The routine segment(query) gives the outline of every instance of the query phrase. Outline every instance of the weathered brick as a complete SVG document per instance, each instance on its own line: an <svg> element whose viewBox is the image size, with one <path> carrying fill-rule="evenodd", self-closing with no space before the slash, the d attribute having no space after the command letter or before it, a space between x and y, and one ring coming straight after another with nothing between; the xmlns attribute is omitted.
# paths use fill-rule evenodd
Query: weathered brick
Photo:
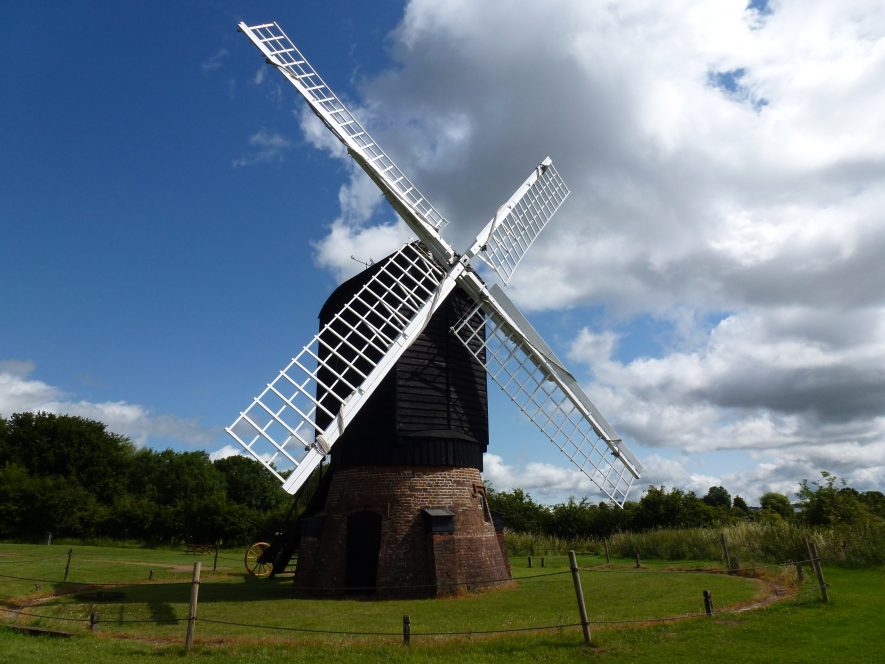
<svg viewBox="0 0 885 664"><path fill-rule="evenodd" d="M345 593L347 562L347 519L354 512L369 511L381 516L381 542L377 569L376 596L401 597L444 595L470 589L485 589L509 583L511 578L503 538L496 531L482 500L483 485L480 470L472 468L380 466L360 466L339 469L333 476L324 511L325 517L319 538L302 537L295 587L307 593L338 595ZM423 509L441 507L454 511L454 532L432 534L425 521Z"/></svg>

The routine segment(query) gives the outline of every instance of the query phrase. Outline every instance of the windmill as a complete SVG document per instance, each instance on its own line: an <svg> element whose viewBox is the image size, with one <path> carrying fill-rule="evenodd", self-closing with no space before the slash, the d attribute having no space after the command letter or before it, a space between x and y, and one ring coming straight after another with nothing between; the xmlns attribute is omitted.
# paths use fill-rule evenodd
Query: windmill
<svg viewBox="0 0 885 664"><path fill-rule="evenodd" d="M294 495L329 454L334 472L312 502L316 515L302 521L298 530L299 561L294 582L301 588L334 592L355 585L387 595L438 594L510 579L501 530L488 511L480 473L487 435L485 373L491 378L562 453L619 506L642 468L554 353L498 285L488 286L473 267L480 260L506 284L524 255L570 192L549 158L543 159L461 255L440 235L447 223L351 114L276 22L238 28L300 93L309 106L380 189L417 238L340 287L322 309L320 330L225 430ZM407 393L417 363L419 375L433 365L441 380L462 385L424 398L431 411L447 413L448 428L411 437L424 440L424 454L395 444L407 406L396 403L385 418L377 415L385 395ZM441 347L447 348L442 359L424 361Z"/></svg>

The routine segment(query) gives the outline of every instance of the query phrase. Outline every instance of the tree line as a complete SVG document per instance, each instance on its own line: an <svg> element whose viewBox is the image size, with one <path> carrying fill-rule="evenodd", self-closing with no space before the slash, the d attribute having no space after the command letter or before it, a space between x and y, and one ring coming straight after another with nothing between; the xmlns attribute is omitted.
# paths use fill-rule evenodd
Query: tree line
<svg viewBox="0 0 885 664"><path fill-rule="evenodd" d="M491 509L502 515L506 524L515 531L544 534L565 538L608 537L617 532L640 532L655 529L722 527L743 521L766 522L790 522L800 525L855 525L868 522L885 524L885 495L878 491L861 492L848 486L831 473L822 470L820 480L801 480L798 494L798 502L795 506L786 495L772 492L761 495L759 507L751 507L739 494L733 497L723 486L712 486L703 497L682 489L650 486L639 501L627 501L622 510L607 502L591 503L586 498L579 500L571 498L566 502L549 506L537 503L524 490L497 491L487 484L487 496Z"/></svg>
<svg viewBox="0 0 885 664"><path fill-rule="evenodd" d="M238 456L212 461L205 452L182 452L139 449L126 438L108 431L103 423L79 417L44 413L22 413L0 420L0 539L41 540L51 533L56 537L126 540L160 544L188 542L242 544L268 537L282 525L294 500L258 462ZM609 503L573 499L550 506L537 503L523 490L498 491L487 485L489 508L502 515L510 530L551 535L562 538L606 537L618 532L638 532L659 528L718 527L742 521L788 521L811 525L857 524L866 521L885 522L885 495L877 491L859 492L825 471L817 481L801 481L798 511L785 494L765 493L756 509L721 486L712 486L704 496L676 489L650 486L641 499L618 508Z"/></svg>
<svg viewBox="0 0 885 664"><path fill-rule="evenodd" d="M105 424L79 417L44 413L19 413L7 419L0 417L0 538L40 541L52 532L54 537L127 540L160 544L186 542L209 543L221 540L230 544L242 544L266 537L281 525L293 500L259 463L238 456L212 461L205 452L182 452L139 449L125 437L107 431Z"/></svg>

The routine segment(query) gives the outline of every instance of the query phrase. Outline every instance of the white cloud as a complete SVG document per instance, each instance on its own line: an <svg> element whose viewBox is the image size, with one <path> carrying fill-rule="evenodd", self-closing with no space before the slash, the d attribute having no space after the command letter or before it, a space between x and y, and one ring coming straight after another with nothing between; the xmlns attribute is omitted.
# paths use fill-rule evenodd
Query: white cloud
<svg viewBox="0 0 885 664"><path fill-rule="evenodd" d="M243 452L242 448L237 447L229 444L209 453L210 460L214 461L234 456L238 456Z"/></svg>
<svg viewBox="0 0 885 664"><path fill-rule="evenodd" d="M316 264L335 273L337 281L343 281L361 271L367 263L378 261L394 251L410 237L411 233L402 221L397 218L377 223L369 223L381 205L383 198L378 188L348 155L345 148L308 108L304 107L298 115L304 138L310 145L342 163L348 175L347 181L340 187L338 195L340 216L330 223L328 235L314 243Z"/></svg>
<svg viewBox="0 0 885 664"><path fill-rule="evenodd" d="M33 361L11 360L2 360L0 363L0 373L4 373L16 376L27 376L35 370L36 366Z"/></svg>
<svg viewBox="0 0 885 664"><path fill-rule="evenodd" d="M409 236L409 231L400 221L385 225L379 225L362 228L358 226L350 226L338 219L332 223L330 234L315 244L317 264L332 271L339 281L343 281L364 269L366 263L373 263L397 249Z"/></svg>
<svg viewBox="0 0 885 664"><path fill-rule="evenodd" d="M279 162L283 160L284 153L292 148L292 143L279 133L272 133L262 128L248 139L249 151L243 156L232 161L232 166L237 167L249 166L262 163Z"/></svg>
<svg viewBox="0 0 885 664"><path fill-rule="evenodd" d="M202 446L207 445L215 439L215 435L195 421L167 415L155 415L143 406L122 401L110 402L93 402L73 399L64 390L30 377L30 373L35 369L34 363L15 360L0 362L0 415L7 417L19 412L45 412L78 416L103 422L109 430L127 437L140 447L155 441L178 442Z"/></svg>
<svg viewBox="0 0 885 664"><path fill-rule="evenodd" d="M446 236L461 249L537 162L549 153L574 193L529 253L511 283L514 299L529 310L571 308L570 319L579 322L586 306L605 313L604 328L573 333L572 359L585 365L594 381L587 389L619 431L634 441L661 451L648 475L692 487L717 479L756 491L764 486L782 487L827 468L869 488L875 485L885 435L885 129L885 4L871 0L783 0L763 14L747 9L746 0L600 3L550 2L523 5L518 13L499 2L412 0L390 40L394 66L363 83L358 112L371 133L451 223ZM318 263L345 277L347 260L364 243L393 248L393 230L366 178L350 165L339 198L341 213L316 247ZM641 315L673 331L651 356L616 360L617 338ZM490 474L538 484L538 490L580 488L580 481L544 467L525 472L491 459ZM708 454L739 452L757 465L747 472L697 472L692 458L664 462L675 454ZM302 110L302 130L308 143L346 161L336 140Z"/></svg>
<svg viewBox="0 0 885 664"><path fill-rule="evenodd" d="M205 59L200 65L203 72L210 72L221 68L229 56L228 50L224 48L221 48L212 55Z"/></svg>

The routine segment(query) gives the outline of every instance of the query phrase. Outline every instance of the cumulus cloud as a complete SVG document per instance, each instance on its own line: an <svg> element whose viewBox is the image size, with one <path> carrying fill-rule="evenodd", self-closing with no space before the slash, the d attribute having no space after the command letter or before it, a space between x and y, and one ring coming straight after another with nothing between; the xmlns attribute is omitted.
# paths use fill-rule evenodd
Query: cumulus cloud
<svg viewBox="0 0 885 664"><path fill-rule="evenodd" d="M821 320L816 310L789 309L731 315L714 326L705 344L692 351L675 351L658 358L640 357L624 364L612 358L611 334L601 335L583 329L572 343L569 358L587 367L595 380L586 388L599 402L607 403L619 432L644 446L682 450L696 454L717 450L750 450L776 482L816 477L820 469L832 470L862 488L875 488L885 476L885 346L882 342L885 312L859 312L857 319ZM747 479L737 474L738 483Z"/></svg>
<svg viewBox="0 0 885 664"><path fill-rule="evenodd" d="M338 197L340 215L330 223L328 234L314 244L315 260L318 265L333 272L338 281L343 281L359 272L367 264L383 258L395 250L411 236L410 232L403 222L389 212L386 221L373 223L373 217L379 212L383 198L378 188L348 155L345 148L311 111L306 106L298 112L299 123L306 142L313 147L324 152L341 163L347 175L347 181L339 188Z"/></svg>
<svg viewBox="0 0 885 664"><path fill-rule="evenodd" d="M839 3L799 0L748 6L746 0L605 3L531 2L515 12L498 2L412 0L389 42L395 65L362 83L358 110L370 132L451 223L446 236L460 250L541 158L549 154L574 193L529 253L511 283L514 299L529 310L571 308L573 321L590 309L605 312L601 328L562 331L573 338L571 358L586 367L590 393L627 439L660 450L662 459L681 458L649 473L689 486L716 478L759 488L815 476L821 468L839 471L860 485L881 487L885 413L885 211L885 66L885 4L864 0ZM341 213L316 247L318 263L345 277L345 257L364 242L393 247L392 222L362 174L350 166L340 196ZM617 361L618 340L640 317L651 317L673 333L654 351ZM739 474L697 472L688 456L718 452L742 453L756 468ZM492 461L489 472L530 482L544 476L543 487L577 487L572 479L546 472L532 475ZM311 144L345 161L342 150L319 124L303 121L301 130Z"/></svg>
<svg viewBox="0 0 885 664"><path fill-rule="evenodd" d="M143 406L122 401L106 402L92 402L85 400L77 400L65 391L30 376L35 368L34 362L14 360L0 361L0 415L7 417L19 412L44 412L79 416L103 422L110 431L126 436L140 447L153 442L161 441L165 443L177 442L200 446L208 445L216 436L196 421L167 415L155 415Z"/></svg>
<svg viewBox="0 0 885 664"><path fill-rule="evenodd" d="M214 461L234 456L238 456L243 452L242 448L236 447L233 445L228 444L214 451L209 454L210 459Z"/></svg>

